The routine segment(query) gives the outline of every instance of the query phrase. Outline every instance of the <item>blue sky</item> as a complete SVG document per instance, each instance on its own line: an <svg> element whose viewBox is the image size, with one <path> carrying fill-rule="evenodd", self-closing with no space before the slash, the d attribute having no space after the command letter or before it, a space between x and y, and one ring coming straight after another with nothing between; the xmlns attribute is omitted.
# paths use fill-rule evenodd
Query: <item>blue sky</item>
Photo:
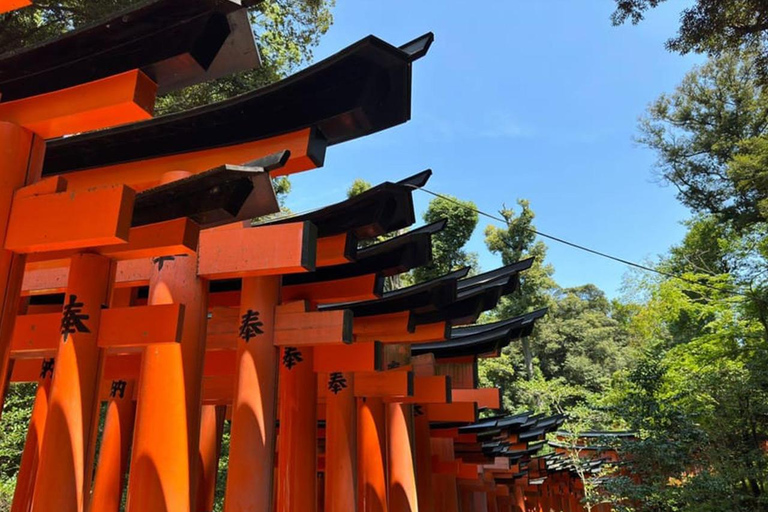
<svg viewBox="0 0 768 512"><path fill-rule="evenodd" d="M666 53L662 43L676 31L679 12L686 2L670 2L653 12L639 26L612 27L609 21L614 0L492 0L480 3L424 0L337 0L334 24L314 54L317 61L371 33L398 45L431 30L436 40L429 54L414 65L412 120L407 124L329 149L324 168L294 176L288 206L297 212L341 200L348 186L357 176L374 183L399 179L429 167L435 172L427 188L474 201L482 211L495 212L504 204L515 205L516 198L528 198L536 214L536 227L542 231L628 259L642 261L653 258L681 239L685 229L679 224L689 213L675 200L673 188L659 184L653 174L654 153L634 143L638 118L660 93L672 91L685 73L703 58ZM625 266L547 241L556 279L562 287L594 282L611 297L619 295ZM468 249L478 251L484 271L497 267L501 260L485 251L482 232L489 221L482 218ZM431 197L415 192L419 216Z"/></svg>

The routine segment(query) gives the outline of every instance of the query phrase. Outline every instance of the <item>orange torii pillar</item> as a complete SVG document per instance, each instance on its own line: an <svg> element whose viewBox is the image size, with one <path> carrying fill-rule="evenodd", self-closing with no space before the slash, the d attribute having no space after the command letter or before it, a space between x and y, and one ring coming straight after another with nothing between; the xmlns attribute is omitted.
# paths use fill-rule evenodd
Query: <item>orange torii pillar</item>
<svg viewBox="0 0 768 512"><path fill-rule="evenodd" d="M411 405L400 403L389 403L387 407L387 434L389 485L390 492L389 501L389 512L418 512L418 497L414 456L413 413Z"/></svg>
<svg viewBox="0 0 768 512"><path fill-rule="evenodd" d="M107 303L111 264L108 258L96 254L82 253L72 256L61 324L61 334L56 355L56 373L51 386L50 402L32 508L32 512L47 512L51 510L80 512L84 510L88 495L85 485L91 479L85 467L86 454L95 412L98 408L98 375L99 349L97 342L102 305Z"/></svg>
<svg viewBox="0 0 768 512"><path fill-rule="evenodd" d="M34 402L18 473L11 512L28 512L31 507L33 497L34 485L38 467L45 425L48 414L50 387L54 369L55 359L43 359Z"/></svg>
<svg viewBox="0 0 768 512"><path fill-rule="evenodd" d="M0 243L0 289L5 290L0 299L0 377L0 412L5 398L11 368L10 351L11 337L23 279L26 257L4 249L7 229L14 192L20 188L38 181L41 175L45 146L44 140L30 131L9 122L0 122Z"/></svg>
<svg viewBox="0 0 768 512"><path fill-rule="evenodd" d="M197 471L202 385L202 377L205 343L207 308L207 284L197 276L197 260L195 256L180 255L154 258L150 278L148 305L171 304L183 304L184 308L181 342L156 343L144 348L137 397L137 412L129 479L128 512L149 512L188 511L196 498ZM169 172L163 179L164 183L189 176L184 172Z"/></svg>
<svg viewBox="0 0 768 512"><path fill-rule="evenodd" d="M436 510L442 512L459 512L459 501L457 479L455 472L441 472L433 472L433 483L435 506ZM454 438L431 438L431 449L433 460L450 464L455 463Z"/></svg>
<svg viewBox="0 0 768 512"><path fill-rule="evenodd" d="M134 389L134 381L116 380L111 382L110 392L93 489L88 509L91 512L119 512L121 504L124 486L124 477L128 467L128 460L133 431L136 405L133 399Z"/></svg>
<svg viewBox="0 0 768 512"><path fill-rule="evenodd" d="M387 487L385 439L386 424L385 413L385 406L381 398L366 397L358 399L357 407L358 419L358 512L384 512L388 511L387 502Z"/></svg>
<svg viewBox="0 0 768 512"><path fill-rule="evenodd" d="M420 405L414 405L414 418L416 462L416 473L418 488L418 502L420 512L436 512L433 485L432 457L429 420L424 407Z"/></svg>
<svg viewBox="0 0 768 512"><path fill-rule="evenodd" d="M275 276L243 278L240 309L241 327L238 333L235 395L232 410L230 453L225 502L225 510L229 512L272 510L274 467L278 350L274 345L275 308L279 299L280 276Z"/></svg>
<svg viewBox="0 0 768 512"><path fill-rule="evenodd" d="M324 512L345 512L355 510L357 502L357 461L356 400L354 394L354 373L335 372L329 375L327 387L326 414L325 471Z"/></svg>
<svg viewBox="0 0 768 512"><path fill-rule="evenodd" d="M201 417L199 465L197 493L196 512L212 512L214 505L218 465L221 449L223 431L226 412L226 406L216 405L203 405Z"/></svg>
<svg viewBox="0 0 768 512"><path fill-rule="evenodd" d="M278 474L276 504L276 512L314 512L317 508L317 380L313 365L313 350L312 346L298 347L285 346L281 350L281 355L279 379L279 410L280 432L278 438Z"/></svg>

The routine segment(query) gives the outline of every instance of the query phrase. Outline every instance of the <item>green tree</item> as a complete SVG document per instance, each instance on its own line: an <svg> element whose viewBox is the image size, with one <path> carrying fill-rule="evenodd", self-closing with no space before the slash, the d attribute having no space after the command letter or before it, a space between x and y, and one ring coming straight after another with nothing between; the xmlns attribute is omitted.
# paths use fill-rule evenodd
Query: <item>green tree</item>
<svg viewBox="0 0 768 512"><path fill-rule="evenodd" d="M371 183L361 178L357 178L347 190L347 197L351 199L351 198L356 196L368 190L372 187Z"/></svg>
<svg viewBox="0 0 768 512"><path fill-rule="evenodd" d="M765 156L765 143L763 139L768 128L768 95L757 76L754 55L749 52L729 52L691 71L672 94L663 94L649 107L647 115L642 119L640 141L658 154L657 166L663 180L676 187L680 201L697 213L720 215L724 221L734 221L739 228L767 220L761 211L768 196L764 173L757 175L749 172L757 167Z"/></svg>
<svg viewBox="0 0 768 512"><path fill-rule="evenodd" d="M684 9L680 17L680 26L676 37L669 39L666 44L669 50L685 54L690 52L705 53L712 55L718 55L726 51L747 47L758 48L765 48L766 36L768 29L768 13L764 0L696 0L691 6ZM620 25L629 20L635 25L644 18L647 11L665 2L667 0L615 0L616 8L611 18L614 25ZM767 55L763 49L760 60L764 68Z"/></svg>
<svg viewBox="0 0 768 512"><path fill-rule="evenodd" d="M413 270L412 274L414 283L418 283L433 279L455 270L465 267L470 267L474 273L478 270L477 254L464 250L464 246L468 243L478 223L477 207L473 202L460 200L452 196L433 198L423 216L424 223L431 223L446 219L446 227L432 237L433 255L431 263Z"/></svg>

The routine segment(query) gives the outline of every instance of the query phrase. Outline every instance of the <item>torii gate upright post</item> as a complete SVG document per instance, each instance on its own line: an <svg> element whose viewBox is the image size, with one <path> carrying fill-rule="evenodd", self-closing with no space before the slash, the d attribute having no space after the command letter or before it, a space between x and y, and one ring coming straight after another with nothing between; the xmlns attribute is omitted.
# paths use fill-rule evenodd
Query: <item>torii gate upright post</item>
<svg viewBox="0 0 768 512"><path fill-rule="evenodd" d="M33 512L56 510L64 512L79 512L85 509L88 497L85 486L88 481L85 465L98 388L97 384L99 352L97 341L102 307L107 301L113 266L107 257L91 253L80 253L72 256L61 324L61 333L56 356L56 371L51 388L50 402L32 508Z"/></svg>
<svg viewBox="0 0 768 512"><path fill-rule="evenodd" d="M41 175L43 159L45 152L45 141L34 133L13 123L0 122L0 243L0 289L4 290L0 300L0 410L5 397L11 371L10 344L20 293L26 259L25 255L16 254L5 249L5 240L14 192L25 185L38 181Z"/></svg>
<svg viewBox="0 0 768 512"><path fill-rule="evenodd" d="M197 257L185 256L156 258L151 272L148 304L152 305L177 303L185 305L180 343L157 343L146 348L143 353L137 400L137 407L129 485L128 510L132 512L165 512L169 510L188 511L196 498L196 492L203 363L205 348L205 330L207 310L207 285L197 274ZM184 172L169 172L163 178L163 184L190 176Z"/></svg>
<svg viewBox="0 0 768 512"><path fill-rule="evenodd" d="M274 467L278 350L273 344L276 307L279 299L280 277L276 276L242 278L240 315L241 323L237 344L237 363L235 393L233 406L230 456L225 503L225 511L253 510L272 510L272 500Z"/></svg>

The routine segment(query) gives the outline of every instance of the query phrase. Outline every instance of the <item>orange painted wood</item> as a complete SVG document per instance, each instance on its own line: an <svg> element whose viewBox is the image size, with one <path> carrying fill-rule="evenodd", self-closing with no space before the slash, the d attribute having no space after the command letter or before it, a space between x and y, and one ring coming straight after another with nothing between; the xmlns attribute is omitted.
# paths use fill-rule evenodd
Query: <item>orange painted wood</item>
<svg viewBox="0 0 768 512"><path fill-rule="evenodd" d="M181 218L159 223L136 227L130 229L127 243L97 248L99 253L109 257L114 260L126 260L164 256L176 256L181 255L194 256L198 246L200 227L194 222L186 218Z"/></svg>
<svg viewBox="0 0 768 512"><path fill-rule="evenodd" d="M230 367L235 374L234 385L229 388L233 392L230 455L225 500L225 511L258 510L272 510L272 501L276 439L275 422L277 413L278 365L278 349L274 346L275 326L275 308L278 302L280 290L280 278L276 276L243 278L239 319L250 318L258 312L259 332L234 332L229 336L236 343L237 351ZM207 354L206 360L206 376L209 368L208 358L218 356L220 361L225 352Z"/></svg>
<svg viewBox="0 0 768 512"><path fill-rule="evenodd" d="M360 372L355 374L355 381L354 388L355 396L362 397L405 397L413 395L414 385L413 372L397 371L386 371L384 372Z"/></svg>
<svg viewBox="0 0 768 512"><path fill-rule="evenodd" d="M157 87L155 83L139 70L133 70L95 81L40 95L7 102L0 102L0 120L14 123L24 127L47 139L55 138L64 135L108 128L114 126L152 118Z"/></svg>
<svg viewBox="0 0 768 512"><path fill-rule="evenodd" d="M83 304L72 311L77 314L88 315L82 321L88 332L77 326L73 326L74 332L66 332L60 335L56 358L56 377L52 383L50 399L50 412L46 425L38 475L36 480L32 512L59 510L63 512L77 512L85 509L89 495L87 485L91 478L86 473L87 454L98 394L98 373L99 350L97 343L102 304L106 303L111 274L109 259L93 254L80 254L72 257L69 281L66 294L65 304Z"/></svg>
<svg viewBox="0 0 768 512"><path fill-rule="evenodd" d="M352 313L348 310L329 311L323 312L291 313L282 313L278 310L275 321L275 328L274 345L279 346L298 346L336 344L352 343Z"/></svg>
<svg viewBox="0 0 768 512"><path fill-rule="evenodd" d="M325 475L324 512L346 512L355 510L357 502L357 458L356 399L353 393L354 379L354 374L350 373L340 374L347 384L346 388L338 388L336 392L329 392L326 397L325 462Z"/></svg>
<svg viewBox="0 0 768 512"><path fill-rule="evenodd" d="M121 393L118 389L109 397L92 494L88 508L88 512L120 512L126 472L128 468L130 448L135 418L134 381L123 381L125 386ZM119 385L121 381L107 381L112 386Z"/></svg>
<svg viewBox="0 0 768 512"><path fill-rule="evenodd" d="M431 437L429 420L422 408L414 407L414 431L415 447L414 445L415 458L416 480L418 492L418 503L420 512L438 512L435 507L435 500L433 483L432 464Z"/></svg>
<svg viewBox="0 0 768 512"><path fill-rule="evenodd" d="M241 165L261 157L285 150L289 150L291 155L287 164L273 175L289 174L316 168L316 164L309 155L310 136L311 128L305 129L264 140L212 149L132 162L68 173L67 178L70 190L81 190L112 183L123 183L137 190L143 190L156 186L165 173L181 169L193 173L199 173L224 164Z"/></svg>
<svg viewBox="0 0 768 512"><path fill-rule="evenodd" d="M286 302L298 300L309 300L317 304L373 300L380 297L375 293L377 278L375 274L344 279L284 287L282 291L282 300Z"/></svg>
<svg viewBox="0 0 768 512"><path fill-rule="evenodd" d="M62 318L62 312L55 313L24 315L17 316L11 341L11 358L49 358L55 356L58 346L58 340Z"/></svg>
<svg viewBox="0 0 768 512"><path fill-rule="evenodd" d="M325 345L314 347L314 370L319 373L323 372L328 373L339 371L344 372L373 372L382 370L381 358L382 345L376 342L357 342L347 345Z"/></svg>
<svg viewBox="0 0 768 512"><path fill-rule="evenodd" d="M45 141L31 132L13 124L0 122L0 198L0 248L5 246L8 220L15 190L40 180L45 149ZM15 318L18 308L25 263L25 256L17 255L5 249L0 249L0 289L5 290L0 297L0 375L8 376L12 369L10 356L11 340ZM3 378L0 382L0 407L4 402L8 381Z"/></svg>
<svg viewBox="0 0 768 512"><path fill-rule="evenodd" d="M418 512L418 494L416 484L416 473L414 457L413 417L412 406L399 403L389 403L387 407L387 423L389 494L389 512Z"/></svg>
<svg viewBox="0 0 768 512"><path fill-rule="evenodd" d="M301 222L280 225L256 227L236 230L206 230L201 233L199 256L199 275L208 278L222 279L240 277L250 277L305 272L315 268L314 249L316 242L316 230L310 222Z"/></svg>
<svg viewBox="0 0 768 512"><path fill-rule="evenodd" d="M454 444L452 439L448 438L436 438L432 436L430 442L430 448L432 453L433 466L433 482L435 506L436 510L442 512L459 512L458 494L455 470L444 474L440 474L435 471L436 467L435 463L444 464L455 464L454 455Z"/></svg>
<svg viewBox="0 0 768 512"><path fill-rule="evenodd" d="M9 381L13 383L22 382L36 382L39 378L41 365L43 360L41 357L36 359L21 359L13 361L11 377Z"/></svg>
<svg viewBox="0 0 768 512"><path fill-rule="evenodd" d="M144 348L138 394L136 420L129 483L127 512L165 512L169 510L189 510L196 497L199 444L200 407L202 395L202 374L205 346L205 326L208 308L207 302L208 284L197 277L197 263L194 258L178 258L164 262L162 268L154 264L150 278L148 305L184 304L185 310L180 343L156 343ZM173 173L172 179L180 179L179 173Z"/></svg>
<svg viewBox="0 0 768 512"><path fill-rule="evenodd" d="M29 512L32 503L34 488L43 440L45 425L49 409L49 397L53 371L42 371L46 368L38 365L39 378L23 451L21 457L19 471L16 478L16 484L11 508L11 512Z"/></svg>
<svg viewBox="0 0 768 512"><path fill-rule="evenodd" d="M0 0L0 13L10 12L25 7L32 5L31 0Z"/></svg>
<svg viewBox="0 0 768 512"><path fill-rule="evenodd" d="M221 405L230 406L233 404L235 379L234 375L216 375L212 376L205 376L203 379L202 404L206 405Z"/></svg>
<svg viewBox="0 0 768 512"><path fill-rule="evenodd" d="M384 399L387 401L395 401L403 403L420 404L440 404L451 403L451 393L450 378L445 376L438 376L424 377L414 376L414 391L412 397Z"/></svg>
<svg viewBox="0 0 768 512"><path fill-rule="evenodd" d="M238 358L237 349L232 350L207 350L205 355L204 368L203 372L205 377L214 376L236 376L238 364Z"/></svg>
<svg viewBox="0 0 768 512"><path fill-rule="evenodd" d="M497 409L501 409L501 390L498 388L481 388L477 389L454 389L452 392L454 402L475 402L478 408Z"/></svg>
<svg viewBox="0 0 768 512"><path fill-rule="evenodd" d="M133 354L111 354L107 356L104 364L103 375L103 380L125 380L138 379L141 365L141 354Z"/></svg>
<svg viewBox="0 0 768 512"><path fill-rule="evenodd" d="M317 248L316 267L322 267L349 263L351 260L346 256L350 251L351 244L357 244L357 240L346 232L335 236L317 238Z"/></svg>
<svg viewBox="0 0 768 512"><path fill-rule="evenodd" d="M406 334L409 315L409 312L399 312L397 313L360 317L355 319L353 331L357 341L378 341L378 337L384 336L388 333L395 332Z"/></svg>
<svg viewBox="0 0 768 512"><path fill-rule="evenodd" d="M55 176L43 179L35 183L26 186L17 190L14 194L14 201L22 198L64 192L67 188L67 182L65 178L61 176Z"/></svg>
<svg viewBox="0 0 768 512"><path fill-rule="evenodd" d="M301 313L306 313L311 310L311 306L308 300L298 300L296 301L286 302L276 307L276 315L279 316L288 314Z"/></svg>
<svg viewBox="0 0 768 512"><path fill-rule="evenodd" d="M386 512L388 508L387 496L386 449L386 421L385 406L379 398L358 398L357 402L358 422L358 505L357 510L361 512Z"/></svg>
<svg viewBox="0 0 768 512"><path fill-rule="evenodd" d="M376 336L377 340L383 343L422 343L443 341L447 339L449 326L447 322L438 322L440 323L429 324L416 326L414 332L396 332L381 334Z"/></svg>
<svg viewBox="0 0 768 512"><path fill-rule="evenodd" d="M301 347L301 360L293 359L294 364L286 365L286 348L281 349L281 361L279 373L279 410L280 432L278 438L278 454L276 512L313 512L318 509L317 486L317 412L316 375L313 369L313 352L311 347Z"/></svg>
<svg viewBox="0 0 768 512"><path fill-rule="evenodd" d="M19 253L28 253L87 248L127 242L135 196L134 190L124 186L108 186L100 188L79 192L68 192L38 196L25 197L13 202L4 248Z"/></svg>
<svg viewBox="0 0 768 512"><path fill-rule="evenodd" d="M139 260L133 260L121 261L117 263L116 268L115 287L125 287L148 286L153 266L151 259L141 259Z"/></svg>
<svg viewBox="0 0 768 512"><path fill-rule="evenodd" d="M456 402L449 404L427 404L427 414L431 422L475 422L477 419L477 405L474 403L467 403Z"/></svg>
<svg viewBox="0 0 768 512"><path fill-rule="evenodd" d="M139 347L157 343L180 342L185 309L182 304L160 304L158 305L111 308L103 311L101 323L98 334L98 344L104 348L116 348Z"/></svg>
<svg viewBox="0 0 768 512"><path fill-rule="evenodd" d="M475 464L469 464L462 462L459 466L459 471L457 475L457 478L465 480L475 480L479 478L479 466Z"/></svg>
<svg viewBox="0 0 768 512"><path fill-rule="evenodd" d="M214 506L219 457L220 457L226 410L226 406L203 405L202 409L199 448L199 458L201 465L197 489L196 511L203 512L212 511Z"/></svg>

